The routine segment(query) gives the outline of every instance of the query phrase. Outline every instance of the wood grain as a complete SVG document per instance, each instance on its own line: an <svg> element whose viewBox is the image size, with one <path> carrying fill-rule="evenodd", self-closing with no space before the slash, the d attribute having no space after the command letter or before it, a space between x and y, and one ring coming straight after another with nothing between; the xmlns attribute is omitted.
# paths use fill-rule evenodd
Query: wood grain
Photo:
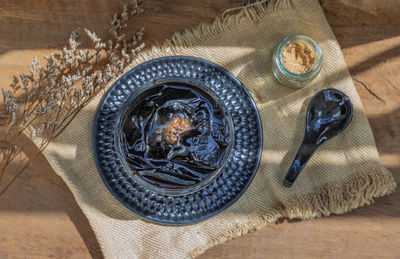
<svg viewBox="0 0 400 259"><path fill-rule="evenodd" d="M400 3L395 0L378 1L360 0L325 0L321 2L328 20L340 44L373 129L382 162L395 175L396 181L400 182L400 21ZM291 221L284 219L261 230L225 243L209 250L198 258L323 258L327 257L352 258L396 258L400 253L400 191L396 191L393 195L378 199L374 205L362 208L346 215L326 217L307 221ZM102 258L101 251L87 220L75 202L71 193L59 177L54 173L44 157L39 157L0 200L0 258ZM77 27L89 28L104 38L107 33L107 25L113 13L120 10L121 4L117 1L93 0L71 1L48 1L40 0L19 2L10 0L1 0L0 13L0 86L8 86L12 75L28 70L33 55L40 56L63 47L71 31ZM174 33L214 19L226 9L245 4L246 0L217 0L188 1L170 0L164 1L146 0L144 4L145 12L131 21L128 27L133 31L141 27L146 27L145 42L149 45L160 42ZM27 154L36 152L33 146ZM19 167L18 161L13 167Z"/></svg>

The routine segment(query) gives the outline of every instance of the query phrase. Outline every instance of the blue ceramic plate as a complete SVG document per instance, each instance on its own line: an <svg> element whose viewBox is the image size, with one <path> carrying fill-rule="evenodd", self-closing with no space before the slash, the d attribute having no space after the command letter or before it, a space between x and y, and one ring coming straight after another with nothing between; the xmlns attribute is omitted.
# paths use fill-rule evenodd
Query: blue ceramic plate
<svg viewBox="0 0 400 259"><path fill-rule="evenodd" d="M255 175L259 166L262 149L262 130L261 121L255 103L246 89L237 78L216 64L199 58L183 56L170 56L149 61L134 68L119 78L105 95L97 111L93 133L93 147L96 164L103 181L109 190L121 203L132 211L145 219L165 224L189 224L198 222L216 215L232 205L247 189ZM130 107L142 97L138 96L145 91L161 84L167 84L173 82L177 82L190 85L206 93L223 112L224 119L227 123L229 144L226 149L218 168L205 180L198 184L178 190L171 190L167 188L159 188L144 181L126 161L121 146L121 125L126 117Z"/></svg>

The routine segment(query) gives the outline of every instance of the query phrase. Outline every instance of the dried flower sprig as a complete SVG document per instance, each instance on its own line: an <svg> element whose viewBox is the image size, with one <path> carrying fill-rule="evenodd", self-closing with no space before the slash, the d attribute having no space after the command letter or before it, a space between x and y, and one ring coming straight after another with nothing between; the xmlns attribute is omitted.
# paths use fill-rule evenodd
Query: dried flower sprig
<svg viewBox="0 0 400 259"><path fill-rule="evenodd" d="M4 106L4 111L0 111L0 115L2 119L4 132L2 136L0 164L0 184L9 165L24 149L31 142L23 140L26 138L37 141L39 150L11 179L0 192L0 197L29 165L47 146L50 142L62 132L75 117L105 86L111 79L119 75L130 62L135 59L144 46L141 42L144 32L143 28L134 34L132 38L128 41L125 31L129 19L132 15L144 12L140 6L141 0L131 0L124 5L122 14L115 14L111 22L109 31L110 37L106 42L101 39L94 33L84 28L85 33L91 41L92 49L85 49L79 48L80 44L79 37L81 29L77 29L71 33L68 43L59 53L54 53L43 57L46 61L46 65L40 66L38 57L34 57L29 75L21 73L18 77L14 76L11 86L11 90L2 90Z"/></svg>

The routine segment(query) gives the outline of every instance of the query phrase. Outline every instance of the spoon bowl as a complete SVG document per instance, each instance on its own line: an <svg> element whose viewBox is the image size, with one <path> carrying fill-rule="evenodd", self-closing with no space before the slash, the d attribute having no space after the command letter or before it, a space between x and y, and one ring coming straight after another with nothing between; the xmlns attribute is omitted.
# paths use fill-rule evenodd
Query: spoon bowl
<svg viewBox="0 0 400 259"><path fill-rule="evenodd" d="M353 107L349 97L339 90L330 88L322 90L315 94L310 101L307 111L306 122L306 129L304 138L296 156L284 179L284 186L291 187L298 176L316 150L325 142L341 133L349 124L351 122L353 115Z"/></svg>

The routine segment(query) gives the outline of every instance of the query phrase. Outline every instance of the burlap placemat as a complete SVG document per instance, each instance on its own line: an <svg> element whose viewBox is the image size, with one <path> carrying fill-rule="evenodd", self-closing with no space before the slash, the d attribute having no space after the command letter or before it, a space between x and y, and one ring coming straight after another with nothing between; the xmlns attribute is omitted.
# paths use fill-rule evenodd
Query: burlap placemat
<svg viewBox="0 0 400 259"><path fill-rule="evenodd" d="M44 152L55 172L63 178L91 224L106 258L184 258L198 255L214 245L258 229L283 217L306 219L334 213L340 214L372 202L374 197L386 195L394 190L395 184L391 173L383 168L379 160L372 133L359 98L347 69L339 46L326 20L317 0L305 1L290 1L284 0L248 7L240 12L176 35L162 46L154 48L141 56L128 69L148 60L167 55L186 55L199 57L217 63L239 78L248 89L256 102L262 119L264 140L262 160L256 176L246 193L231 207L217 216L197 224L179 227L158 225L144 221L123 206L108 192L97 171L92 151L92 130L96 109L103 96L99 96L83 109L70 125L65 130ZM313 157L292 188L283 187L282 180L293 159L303 137L305 125L305 111L310 97L319 90L328 87L340 89L352 99L355 114L352 123L343 133L326 143ZM274 80L271 68L271 58L274 47L285 37L293 34L306 34L320 42L325 60L323 70L316 80L303 89L292 89L280 85Z"/></svg>

